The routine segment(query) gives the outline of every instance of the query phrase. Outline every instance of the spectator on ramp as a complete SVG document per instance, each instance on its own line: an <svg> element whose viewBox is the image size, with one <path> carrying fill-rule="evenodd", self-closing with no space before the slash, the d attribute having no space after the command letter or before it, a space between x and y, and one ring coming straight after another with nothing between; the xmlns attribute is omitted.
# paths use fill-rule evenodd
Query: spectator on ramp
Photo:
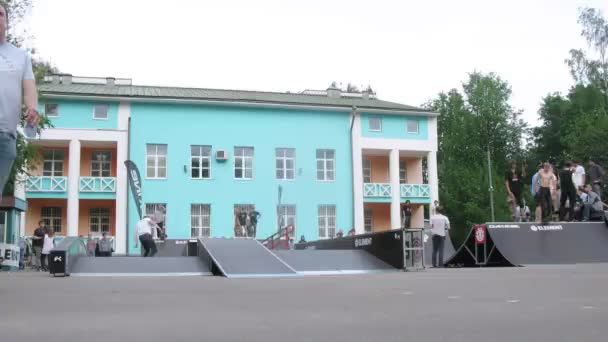
<svg viewBox="0 0 608 342"><path fill-rule="evenodd" d="M592 159L589 159L589 178L592 185L592 190L596 193L601 197L602 195L603 180L605 176L605 172L603 168Z"/></svg>
<svg viewBox="0 0 608 342"><path fill-rule="evenodd" d="M601 200L598 194L592 191L592 186L589 184L585 186L584 191L587 195L586 198L586 202L584 202L583 215L583 221L589 221L592 216L596 213L602 211L604 205Z"/></svg>
<svg viewBox="0 0 608 342"><path fill-rule="evenodd" d="M522 204L522 198L523 180L526 175L525 172L525 164L522 165L522 171L518 170L517 161L511 161L511 169L506 173L505 178L505 183L508 195L511 203L510 210L512 218L515 218L517 208L519 208Z"/></svg>
<svg viewBox="0 0 608 342"><path fill-rule="evenodd" d="M574 210L577 196L576 189L575 185L573 181L573 167L571 162L566 162L563 168L560 172L559 176L561 193L560 198L560 208L559 217L560 221L564 221L566 206L566 200L569 204L568 209L568 221L572 221L574 218Z"/></svg>
<svg viewBox="0 0 608 342"><path fill-rule="evenodd" d="M553 212L552 205L552 191L555 187L555 177L551 169L551 164L546 161L543 165L543 170L539 174L536 193L541 207L541 222L548 222Z"/></svg>
<svg viewBox="0 0 608 342"><path fill-rule="evenodd" d="M433 267L443 267L444 264L443 259L443 249L446 233L450 228L450 224L449 220L443 213L443 208L440 206L436 208L436 215L431 216L430 220L431 224L432 242L433 247L432 256L432 261Z"/></svg>
<svg viewBox="0 0 608 342"><path fill-rule="evenodd" d="M535 210L535 221L540 224L542 214L540 202L537 191L538 178L540 173L543 169L543 164L539 163L537 167L537 172L533 175L531 185L531 193L536 205Z"/></svg>
<svg viewBox="0 0 608 342"><path fill-rule="evenodd" d="M586 183L586 173L584 168L580 161L579 162L578 160L574 162L574 168L575 166L574 173L574 182L577 187L580 186L584 186Z"/></svg>

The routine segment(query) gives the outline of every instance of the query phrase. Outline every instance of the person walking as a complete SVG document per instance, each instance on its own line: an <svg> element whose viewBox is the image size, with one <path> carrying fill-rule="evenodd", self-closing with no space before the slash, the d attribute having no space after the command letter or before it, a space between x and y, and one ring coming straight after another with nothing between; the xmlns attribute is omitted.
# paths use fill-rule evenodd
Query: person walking
<svg viewBox="0 0 608 342"><path fill-rule="evenodd" d="M436 208L436 215L431 216L430 220L431 224L432 242L433 249L432 254L432 263L433 267L443 267L443 249L446 233L450 228L450 223L448 218L444 214L443 208L440 206Z"/></svg>
<svg viewBox="0 0 608 342"><path fill-rule="evenodd" d="M152 235L153 229L156 229L156 224L152 218L146 216L138 222L134 236L135 242L135 248L139 248L139 243L141 242L144 252L143 257L153 257L157 252L157 248L154 240Z"/></svg>
<svg viewBox="0 0 608 342"><path fill-rule="evenodd" d="M13 163L16 157L16 141L17 127L21 120L22 106L25 106L25 120L34 131L39 121L40 116L37 110L38 104L38 98L31 58L25 50L18 48L7 41L8 23L8 17L7 8L0 3L0 201L6 184L9 178Z"/></svg>
<svg viewBox="0 0 608 342"><path fill-rule="evenodd" d="M50 229L49 229L45 235L44 239L42 252L41 256L42 270L46 272L49 271L49 256L51 251L55 246L55 241L54 230Z"/></svg>

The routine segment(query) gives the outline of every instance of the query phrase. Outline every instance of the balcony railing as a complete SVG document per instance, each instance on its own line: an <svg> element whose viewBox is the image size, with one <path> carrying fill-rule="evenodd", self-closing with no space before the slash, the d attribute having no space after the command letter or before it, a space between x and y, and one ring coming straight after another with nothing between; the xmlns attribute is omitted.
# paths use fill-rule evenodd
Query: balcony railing
<svg viewBox="0 0 608 342"><path fill-rule="evenodd" d="M95 193L109 193L116 192L116 178L112 177L80 177L80 192Z"/></svg>
<svg viewBox="0 0 608 342"><path fill-rule="evenodd" d="M430 198L430 186L427 184L401 184L400 189L400 196L403 198Z"/></svg>
<svg viewBox="0 0 608 342"><path fill-rule="evenodd" d="M390 184L386 183L364 183L364 197L391 197L391 188Z"/></svg>
<svg viewBox="0 0 608 342"><path fill-rule="evenodd" d="M55 192L53 193L66 192L67 190L67 177L36 176L31 176L26 179L26 183L25 187L27 192Z"/></svg>

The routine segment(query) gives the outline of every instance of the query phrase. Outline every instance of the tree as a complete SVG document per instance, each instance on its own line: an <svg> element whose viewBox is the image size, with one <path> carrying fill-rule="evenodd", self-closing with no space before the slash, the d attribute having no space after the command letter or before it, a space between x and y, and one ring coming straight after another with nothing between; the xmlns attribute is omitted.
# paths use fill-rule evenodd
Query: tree
<svg viewBox="0 0 608 342"><path fill-rule="evenodd" d="M39 155L38 147L32 144L28 144L24 136L19 132L17 132L16 142L17 148L17 154L6 185L3 191L3 195L11 196L14 192L15 184L18 174L27 174L34 168ZM8 20L10 27L7 37L8 41L17 46L21 46L26 38L22 35L16 35L14 28L20 25L32 7L32 0L0 0L0 4L4 5L8 15ZM40 59L33 58L33 69L37 83L40 83L46 74L58 72L55 68L48 63ZM39 131L45 128L52 127L50 120L45 114L42 114L39 126ZM23 126L25 122L25 118L22 115L21 124ZM34 55L36 51L32 49L28 51Z"/></svg>

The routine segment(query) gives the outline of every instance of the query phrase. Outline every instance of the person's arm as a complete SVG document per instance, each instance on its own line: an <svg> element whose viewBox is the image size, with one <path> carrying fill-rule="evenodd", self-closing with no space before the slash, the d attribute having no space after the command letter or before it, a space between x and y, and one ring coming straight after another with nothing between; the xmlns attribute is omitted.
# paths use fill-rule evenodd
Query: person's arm
<svg viewBox="0 0 608 342"><path fill-rule="evenodd" d="M446 223L445 221L446 225L446 230L450 230L451 229L450 224L450 222L448 218L446 217L445 219Z"/></svg>
<svg viewBox="0 0 608 342"><path fill-rule="evenodd" d="M33 71L31 57L28 55L26 58L26 64L24 69L22 85L23 91L23 102L26 108L26 118L27 122L32 123L39 123L39 115L37 110L38 106L38 97L35 78Z"/></svg>
<svg viewBox="0 0 608 342"><path fill-rule="evenodd" d="M134 232L135 248L138 248L138 244L139 242L137 231Z"/></svg>
<svg viewBox="0 0 608 342"><path fill-rule="evenodd" d="M508 195L512 197L513 195L510 188L509 181L507 181L509 180L505 181L505 184Z"/></svg>

